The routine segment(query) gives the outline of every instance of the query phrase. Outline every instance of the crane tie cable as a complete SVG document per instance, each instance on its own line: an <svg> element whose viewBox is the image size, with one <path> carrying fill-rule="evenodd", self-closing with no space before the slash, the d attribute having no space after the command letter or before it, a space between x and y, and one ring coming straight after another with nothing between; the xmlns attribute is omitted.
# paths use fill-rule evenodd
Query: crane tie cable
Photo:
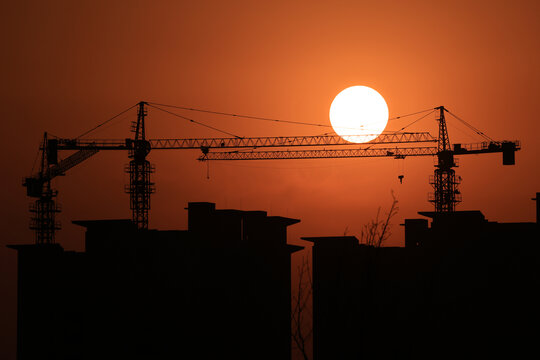
<svg viewBox="0 0 540 360"><path fill-rule="evenodd" d="M389 118L389 120L396 120L401 118L415 115L430 111L434 110L432 108L428 108L430 109L427 109L416 112L403 115L394 117L393 118ZM428 113L426 116L429 115Z"/></svg>
<svg viewBox="0 0 540 360"><path fill-rule="evenodd" d="M152 104L155 105L175 108L184 110L207 113L219 115L257 120L276 122L281 122L302 125L306 125L324 127L331 127L331 125L302 122L287 120L271 118L253 116L222 112L201 109L191 108L179 106L154 103L149 102L148 104Z"/></svg>
<svg viewBox="0 0 540 360"><path fill-rule="evenodd" d="M463 123L465 125L475 132L476 133L481 136L485 139L489 141L493 142L494 140L485 134L481 131L465 121L465 120L462 119L448 110L446 109L447 112L452 116Z"/></svg>
<svg viewBox="0 0 540 360"><path fill-rule="evenodd" d="M288 120L262 117L230 113L179 106L156 103L151 102L147 102L148 106L155 108L164 112L191 122L237 138L244 138L242 137L228 132L184 116L180 115L159 107L160 106L175 108L183 110L194 111L227 116L257 120L288 123L293 124L332 128L332 126L327 124L321 124L304 122L300 122ZM78 139L85 136L108 123L117 118L138 105L138 102L130 107L110 118L81 134L74 139ZM390 118L387 120L395 120L429 111L433 109L427 109L416 112ZM403 130L409 126L420 120L430 114L427 114L414 122L395 132L396 133ZM478 130L474 128L470 125L466 124L477 132L483 134ZM458 120L464 122L464 121L458 118ZM454 117L458 117L451 113Z"/></svg>
<svg viewBox="0 0 540 360"><path fill-rule="evenodd" d="M158 103L148 102L149 106L150 104L158 106L169 107L183 110L199 112L214 114L219 115L257 120L288 123L300 125L305 125L321 127L326 127L330 128L333 126L326 124L322 124L305 122L301 122L281 119L262 117L238 114L201 109L172 105L162 104ZM420 111L408 114L398 116L388 119L389 121L398 119L434 110L431 108Z"/></svg>
<svg viewBox="0 0 540 360"><path fill-rule="evenodd" d="M223 130L217 128L203 123L187 117L177 114L154 105L148 103L148 106L159 110L172 115L183 119L196 124L203 126L222 133L241 139L244 137L239 136Z"/></svg>
<svg viewBox="0 0 540 360"><path fill-rule="evenodd" d="M78 139L86 135L102 126L118 117L137 106L138 104L138 103L134 105L123 111L103 122L99 124L93 128L83 133L75 138L76 139Z"/></svg>
<svg viewBox="0 0 540 360"><path fill-rule="evenodd" d="M394 132L394 134L404 130L405 129L410 126L414 124L419 121L428 116L434 112L436 111L433 109L430 110L432 111L428 113L415 120L402 128Z"/></svg>

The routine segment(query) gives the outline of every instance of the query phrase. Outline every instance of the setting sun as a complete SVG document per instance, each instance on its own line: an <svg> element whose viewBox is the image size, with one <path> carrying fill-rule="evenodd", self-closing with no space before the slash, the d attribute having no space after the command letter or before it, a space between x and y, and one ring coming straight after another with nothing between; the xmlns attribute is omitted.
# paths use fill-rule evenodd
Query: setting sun
<svg viewBox="0 0 540 360"><path fill-rule="evenodd" d="M352 86L340 92L333 101L330 108L330 122L335 132L345 140L356 143L363 143L374 139L383 132L387 124L389 112L388 107L384 99L378 92L371 88L364 86Z"/></svg>

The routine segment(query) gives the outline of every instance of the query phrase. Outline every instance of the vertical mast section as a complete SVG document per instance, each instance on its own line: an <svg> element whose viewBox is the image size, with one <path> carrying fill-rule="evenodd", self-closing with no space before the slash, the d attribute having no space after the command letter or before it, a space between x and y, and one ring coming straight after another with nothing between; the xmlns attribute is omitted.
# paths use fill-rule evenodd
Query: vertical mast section
<svg viewBox="0 0 540 360"><path fill-rule="evenodd" d="M155 191L154 184L151 180L151 175L154 171L154 168L146 158L151 149L150 144L145 137L145 118L147 115L146 102L139 102L137 120L132 127L134 134L134 138L131 144L128 157L132 159L126 168L126 172L130 175L130 182L125 191L130 195L130 208L132 211L132 219L138 229L148 229L148 221L150 206L150 195Z"/></svg>
<svg viewBox="0 0 540 360"><path fill-rule="evenodd" d="M439 118L436 120L439 121L439 132L438 147L438 151L439 153L452 150L449 148L451 148L445 119L445 115L444 113L446 110L443 105L438 107L434 109L440 110L439 111Z"/></svg>
<svg viewBox="0 0 540 360"><path fill-rule="evenodd" d="M41 161L39 175L36 177L26 178L24 184L27 188L27 195L37 198L34 203L30 205L29 209L32 214L29 228L35 232L35 244L51 244L55 242L55 232L60 229L60 223L56 221L56 213L61 211L55 200L58 192L51 187L51 179L49 175L49 166L57 164L56 149L56 140L49 140L45 131L41 151Z"/></svg>
<svg viewBox="0 0 540 360"><path fill-rule="evenodd" d="M458 188L460 181L460 177L456 178L454 169L452 168L457 167L455 162L448 135L445 119L445 110L444 105L436 108L439 112L439 130L438 149L437 154L438 160L433 177L429 180L434 189L434 193L429 200L434 203L435 212L440 213L454 212L456 204L462 201Z"/></svg>

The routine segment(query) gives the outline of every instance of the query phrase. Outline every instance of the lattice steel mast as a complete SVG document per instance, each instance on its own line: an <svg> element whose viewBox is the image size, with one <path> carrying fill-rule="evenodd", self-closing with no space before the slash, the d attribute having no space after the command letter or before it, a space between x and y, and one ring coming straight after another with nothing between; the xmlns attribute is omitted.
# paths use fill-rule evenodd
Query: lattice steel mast
<svg viewBox="0 0 540 360"><path fill-rule="evenodd" d="M461 196L458 189L460 178L456 178L455 172L453 168L457 166L455 161L448 134L445 117L445 110L444 106L440 106L434 109L439 110L439 117L437 120L439 123L439 136L437 150L437 156L438 160L433 177L430 178L430 183L434 189L434 193L430 195L430 202L434 203L435 212L442 213L455 211L455 207L461 200Z"/></svg>
<svg viewBox="0 0 540 360"><path fill-rule="evenodd" d="M30 229L35 231L35 244L50 244L55 242L55 232L61 228L60 222L56 220L56 214L60 212L60 208L55 199L58 193L51 185L51 180L57 176L63 175L66 171L97 153L98 149L81 149L63 160L59 162L57 154L59 144L57 139L49 139L46 132L44 134L43 141L40 147L41 155L41 160L39 172L24 179L23 186L27 187L27 196L36 198L35 202L30 205L31 218Z"/></svg>
<svg viewBox="0 0 540 360"><path fill-rule="evenodd" d="M49 150L49 141L47 137L47 133L44 133L43 142L41 148L41 161L38 176L30 179L25 179L25 185L30 182L28 190L28 195L37 198L33 204L30 204L30 211L32 214L30 228L35 231L35 244L50 244L55 242L55 232L60 229L60 223L56 221L56 214L61 211L55 200L58 192L51 187L51 180L48 174L49 165L57 164L57 158Z"/></svg>
<svg viewBox="0 0 540 360"><path fill-rule="evenodd" d="M151 180L151 175L154 171L154 168L146 158L151 149L150 144L146 139L145 132L145 117L147 116L146 103L141 101L138 106L138 112L137 121L133 123L134 138L129 151L129 157L132 159L126 168L126 172L129 174L130 182L125 190L130 196L130 208L132 211L132 220L139 229L148 229L148 225L150 205L150 196L155 190L154 184Z"/></svg>

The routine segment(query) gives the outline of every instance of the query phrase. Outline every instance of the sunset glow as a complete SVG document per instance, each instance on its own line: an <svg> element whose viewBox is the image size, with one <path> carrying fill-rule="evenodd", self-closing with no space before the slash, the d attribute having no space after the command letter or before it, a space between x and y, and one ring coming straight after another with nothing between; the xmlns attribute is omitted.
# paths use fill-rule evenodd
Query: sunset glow
<svg viewBox="0 0 540 360"><path fill-rule="evenodd" d="M540 201L540 125L537 108L540 86L540 0L501 1L177 1L26 1L3 1L2 14L3 55L2 60L3 138L0 159L4 165L0 251L0 360L52 358L215 358L301 360L309 359L436 358L473 356L527 358L538 351L535 334L527 325L540 317L540 297L533 294L540 278Z"/></svg>

